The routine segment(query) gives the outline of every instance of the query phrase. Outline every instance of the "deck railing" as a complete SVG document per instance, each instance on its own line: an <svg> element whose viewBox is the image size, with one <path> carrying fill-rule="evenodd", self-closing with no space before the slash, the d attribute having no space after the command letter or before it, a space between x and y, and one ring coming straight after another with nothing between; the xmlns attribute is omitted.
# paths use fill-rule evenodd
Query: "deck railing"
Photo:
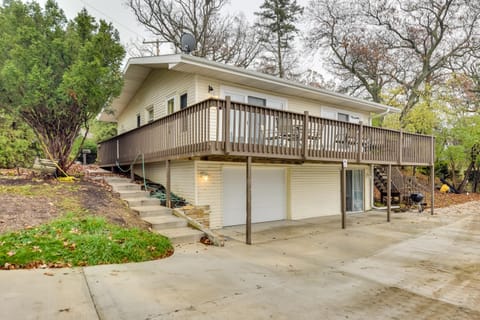
<svg viewBox="0 0 480 320"><path fill-rule="evenodd" d="M434 157L434 141L432 137L379 128L310 116L307 112L302 114L216 99L209 99L101 143L98 152L101 166L130 163L142 153L147 162L170 159L179 159L197 156L214 155L244 156L338 162L345 160L357 163L417 165L432 165Z"/></svg>

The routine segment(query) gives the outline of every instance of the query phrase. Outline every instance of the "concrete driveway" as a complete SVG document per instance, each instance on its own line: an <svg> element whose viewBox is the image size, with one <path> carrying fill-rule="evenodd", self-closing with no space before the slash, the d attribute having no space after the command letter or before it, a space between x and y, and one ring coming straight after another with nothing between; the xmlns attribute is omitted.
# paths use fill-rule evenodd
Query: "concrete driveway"
<svg viewBox="0 0 480 320"><path fill-rule="evenodd" d="M371 213L349 216L346 230L341 230L339 217L315 219L293 222L259 224L254 226L253 246L244 245L244 228L229 228L224 231L229 238L225 248L207 247L200 244L177 247L174 256L164 260L134 264L101 266L75 269L0 272L1 299L0 319L256 319L480 319L480 203L471 203L437 211L437 216L421 215L414 213L393 214L392 223L385 223L385 213Z"/></svg>

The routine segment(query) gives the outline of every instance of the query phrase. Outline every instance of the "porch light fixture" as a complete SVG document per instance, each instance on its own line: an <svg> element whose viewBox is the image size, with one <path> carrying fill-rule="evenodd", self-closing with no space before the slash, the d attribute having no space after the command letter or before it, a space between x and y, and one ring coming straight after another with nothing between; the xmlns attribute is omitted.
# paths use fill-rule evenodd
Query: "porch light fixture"
<svg viewBox="0 0 480 320"><path fill-rule="evenodd" d="M210 93L214 91L214 88L210 85L208 85L208 93Z"/></svg>
<svg viewBox="0 0 480 320"><path fill-rule="evenodd" d="M206 172L202 172L204 171L200 172L200 176L203 181L206 182L208 181L209 177L208 173Z"/></svg>

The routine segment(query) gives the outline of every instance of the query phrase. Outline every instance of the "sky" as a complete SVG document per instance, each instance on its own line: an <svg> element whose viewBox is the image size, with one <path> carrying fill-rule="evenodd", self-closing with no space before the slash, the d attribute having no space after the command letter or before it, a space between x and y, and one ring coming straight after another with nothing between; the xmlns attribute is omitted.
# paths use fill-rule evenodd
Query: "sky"
<svg viewBox="0 0 480 320"><path fill-rule="evenodd" d="M66 16L70 19L74 18L81 9L85 7L89 13L99 19L103 19L113 24L120 34L122 44L127 48L132 46L132 42L141 47L142 41L153 41L157 39L156 36L146 30L142 25L138 23L134 15L125 3L126 0L104 0L100 1L90 0L56 0L60 8L65 12ZM233 14L243 12L249 21L254 21L254 12L258 11L264 0L231 0L224 8L225 13ZM317 70L323 69L319 63L316 55L304 55L302 58L302 64L301 69L305 70L309 68ZM167 54L173 52L173 48L168 44L160 46L160 54ZM305 7L310 0L297 0L298 4ZM47 0L34 0L43 6ZM298 51L303 52L297 40ZM22 0L25 2L29 2L33 0ZM128 53L126 58L128 59Z"/></svg>
<svg viewBox="0 0 480 320"><path fill-rule="evenodd" d="M120 33L122 43L125 44L132 41L155 40L155 36L150 33L136 21L136 18L129 8L124 4L125 0L104 0L100 1L88 0L56 0L60 8L63 9L68 18L73 18L84 6L90 14L98 18L111 22ZM230 0L230 3L225 7L225 11L230 13L243 12L249 20L253 20L254 12L258 10L264 0ZM306 6L308 0L297 0L298 5ZM44 0L36 0L43 5L46 1Z"/></svg>

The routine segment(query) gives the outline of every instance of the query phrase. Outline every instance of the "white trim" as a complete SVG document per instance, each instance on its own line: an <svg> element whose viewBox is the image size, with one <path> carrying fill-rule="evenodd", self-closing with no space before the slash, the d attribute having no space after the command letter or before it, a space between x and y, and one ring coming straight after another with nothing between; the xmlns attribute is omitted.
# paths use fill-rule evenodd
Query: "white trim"
<svg viewBox="0 0 480 320"><path fill-rule="evenodd" d="M173 99L174 100L173 111L172 113L176 112L177 100L177 95L175 94L171 94L173 95L168 95L165 99L165 114L167 115L171 114L168 109L168 102Z"/></svg>

